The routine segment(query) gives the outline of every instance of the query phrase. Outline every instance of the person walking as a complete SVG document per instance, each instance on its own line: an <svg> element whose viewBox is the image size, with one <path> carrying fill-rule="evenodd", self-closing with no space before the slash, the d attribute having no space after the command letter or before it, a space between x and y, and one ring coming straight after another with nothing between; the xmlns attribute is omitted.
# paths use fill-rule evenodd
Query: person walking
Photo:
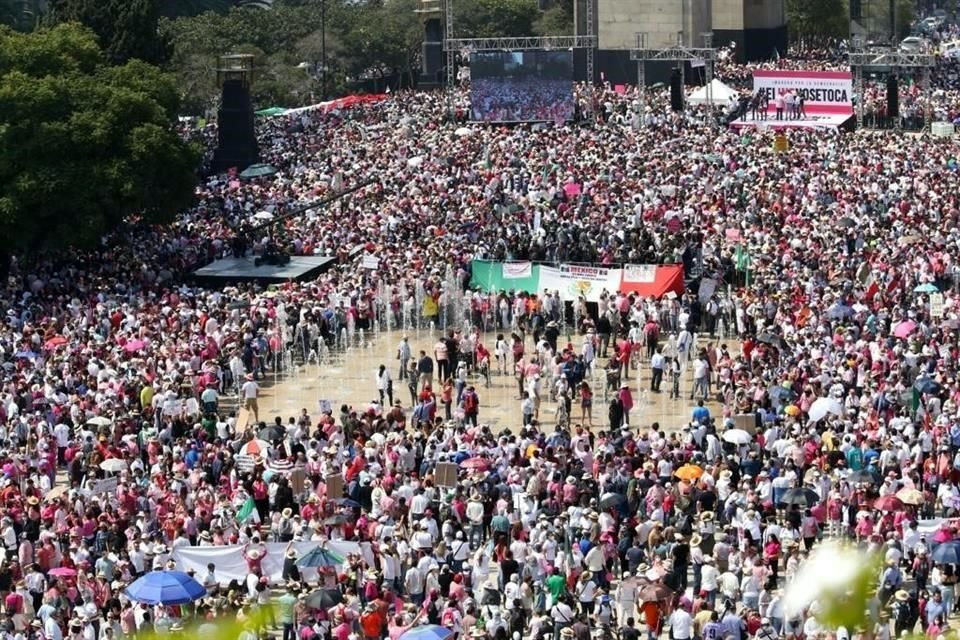
<svg viewBox="0 0 960 640"><path fill-rule="evenodd" d="M660 393L663 376L663 372L665 363L665 359L659 347L657 347L655 352L650 360L652 373L650 390L655 393Z"/></svg>
<svg viewBox="0 0 960 640"><path fill-rule="evenodd" d="M376 384L379 396L381 406L393 406L393 388L391 375L388 368L382 363L379 367L376 379ZM386 396L387 404L383 404Z"/></svg>
<svg viewBox="0 0 960 640"><path fill-rule="evenodd" d="M259 386L252 373L245 374L245 381L241 388L241 393L244 403L244 408L253 415L253 423L259 422L258 405L258 400Z"/></svg>
<svg viewBox="0 0 960 640"><path fill-rule="evenodd" d="M579 389L581 412L581 422L586 424L588 426L592 427L592 410L593 392L588 382L584 380L579 384Z"/></svg>
<svg viewBox="0 0 960 640"><path fill-rule="evenodd" d="M628 384L622 384L618 396L622 409L622 426L629 426L629 414L634 405L631 389Z"/></svg>
<svg viewBox="0 0 960 640"><path fill-rule="evenodd" d="M709 380L708 376L710 371L709 364L704 354L699 354L694 362L693 367L694 384L689 399L693 401L699 390L701 399L706 399L709 394L708 384Z"/></svg>

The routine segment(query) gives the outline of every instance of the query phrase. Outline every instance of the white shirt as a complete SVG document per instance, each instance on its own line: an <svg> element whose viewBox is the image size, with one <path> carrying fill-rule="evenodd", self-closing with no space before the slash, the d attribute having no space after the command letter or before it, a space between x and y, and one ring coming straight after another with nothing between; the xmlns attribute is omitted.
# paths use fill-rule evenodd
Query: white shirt
<svg viewBox="0 0 960 640"><path fill-rule="evenodd" d="M48 640L62 640L63 636L59 626L52 617L47 617L44 623L44 634Z"/></svg>
<svg viewBox="0 0 960 640"><path fill-rule="evenodd" d="M718 588L718 583L719 573L715 566L711 564L704 564L701 569L701 589L705 591L716 591Z"/></svg>
<svg viewBox="0 0 960 640"><path fill-rule="evenodd" d="M707 376L708 369L708 365L707 361L699 358L694 362L694 378L696 379L703 378Z"/></svg>
<svg viewBox="0 0 960 640"><path fill-rule="evenodd" d="M242 386L241 390L244 398L247 399L256 399L257 397L259 387L256 382L252 380L247 380Z"/></svg>
<svg viewBox="0 0 960 640"><path fill-rule="evenodd" d="M669 619L672 632L672 637L676 640L689 640L692 636L692 618L684 609L679 608L672 613Z"/></svg>

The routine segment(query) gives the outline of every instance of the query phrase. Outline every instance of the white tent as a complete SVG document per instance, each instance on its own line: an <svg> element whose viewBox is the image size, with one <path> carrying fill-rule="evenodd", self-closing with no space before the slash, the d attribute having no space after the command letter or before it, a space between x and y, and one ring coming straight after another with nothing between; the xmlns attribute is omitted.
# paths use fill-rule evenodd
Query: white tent
<svg viewBox="0 0 960 640"><path fill-rule="evenodd" d="M715 78L710 83L713 105L724 106L728 104L731 96L738 97L738 93L719 80ZM696 88L688 97L688 104L695 105L703 105L708 103L707 86Z"/></svg>

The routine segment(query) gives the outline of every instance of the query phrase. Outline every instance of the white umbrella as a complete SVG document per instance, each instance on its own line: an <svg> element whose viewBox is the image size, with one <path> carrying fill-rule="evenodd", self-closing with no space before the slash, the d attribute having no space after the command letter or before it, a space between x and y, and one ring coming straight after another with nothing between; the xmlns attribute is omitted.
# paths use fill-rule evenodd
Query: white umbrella
<svg viewBox="0 0 960 640"><path fill-rule="evenodd" d="M254 219L263 220L271 220L275 217L271 212L267 211L260 211L253 216Z"/></svg>
<svg viewBox="0 0 960 640"><path fill-rule="evenodd" d="M260 439L253 439L244 444L238 452L239 455L244 455L253 457L265 455L271 447L270 443Z"/></svg>
<svg viewBox="0 0 960 640"><path fill-rule="evenodd" d="M471 135L472 131L469 127L461 127L456 129L454 133L457 137L463 137Z"/></svg>
<svg viewBox="0 0 960 640"><path fill-rule="evenodd" d="M116 458L109 458L100 463L100 468L105 471L111 473L115 473L123 471L128 468L126 461Z"/></svg>
<svg viewBox="0 0 960 640"><path fill-rule="evenodd" d="M742 429L728 429L722 433L722 439L727 442L738 445L743 445L748 443L753 439L750 433Z"/></svg>
<svg viewBox="0 0 960 640"><path fill-rule="evenodd" d="M833 398L825 397L820 397L811 406L808 415L811 422L816 422L824 418L829 414L842 415L843 411L843 407L840 402Z"/></svg>
<svg viewBox="0 0 960 640"><path fill-rule="evenodd" d="M113 422L111 419L101 416L96 416L86 421L86 425L91 426L99 427L104 426L109 426L113 424Z"/></svg>
<svg viewBox="0 0 960 640"><path fill-rule="evenodd" d="M407 164L409 168L418 168L423 164L424 158L423 156L416 156L408 159Z"/></svg>

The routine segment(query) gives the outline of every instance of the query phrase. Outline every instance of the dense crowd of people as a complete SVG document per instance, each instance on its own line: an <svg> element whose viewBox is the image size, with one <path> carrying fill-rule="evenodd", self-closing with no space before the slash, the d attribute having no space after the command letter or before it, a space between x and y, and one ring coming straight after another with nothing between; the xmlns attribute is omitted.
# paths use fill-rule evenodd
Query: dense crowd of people
<svg viewBox="0 0 960 640"><path fill-rule="evenodd" d="M659 637L705 640L851 637L866 630L826 628L817 617L818 603L790 608L790 584L825 536L880 552L886 564L870 590L870 632L879 639L916 629L936 638L949 632L959 556L945 550L957 533L946 520L960 509L960 418L958 280L960 179L953 141L885 133L789 132L789 150L775 152L769 132L738 133L705 126L702 112L672 113L662 91L644 116L633 113L634 90L596 89L597 122L536 127L466 127L448 118L444 95L406 92L343 112L306 111L258 122L263 160L278 168L277 175L246 181L229 174L204 179L196 205L169 228L120 228L101 251L47 263L15 264L0 293L7 319L0 335L0 542L0 631L6 637L96 640L208 628L214 620L236 620L238 636L392 640L432 623L435 633L473 639ZM399 345L399 378L410 385L410 399L383 381L380 405L303 414L269 425L258 410L258 382L268 372L350 342L359 331L437 328L437 345L427 354ZM611 291L595 306L540 291L482 291L470 286L472 258L613 264L681 263L691 280L687 295L661 301ZM338 266L309 283L215 289L190 283L191 269L231 252L237 234L248 234L253 254L274 240L292 255L335 255ZM242 544L239 574L215 563L193 575L208 593L192 605L145 605L125 591L139 575L184 566L186 554ZM523 407L512 425L484 424L480 392L469 385L483 365L516 375ZM630 382L657 392L665 378L691 414L683 424L656 424L632 404ZM359 543L362 550L316 572L300 571L298 544ZM255 221L370 179L354 196L259 231ZM607 410L593 411L592 367L616 373ZM540 397L569 403L562 421L537 410ZM282 544L282 569L272 573L263 562L270 543ZM558 341L557 323L574 322L574 342ZM364 253L380 259L376 271L359 268ZM720 283L715 293L698 296L704 280ZM250 419L239 424L234 398Z"/></svg>
<svg viewBox="0 0 960 640"><path fill-rule="evenodd" d="M558 79L496 78L482 78L472 77L470 85L471 116L473 120L483 122L566 122L574 119L575 103L573 81Z"/></svg>

